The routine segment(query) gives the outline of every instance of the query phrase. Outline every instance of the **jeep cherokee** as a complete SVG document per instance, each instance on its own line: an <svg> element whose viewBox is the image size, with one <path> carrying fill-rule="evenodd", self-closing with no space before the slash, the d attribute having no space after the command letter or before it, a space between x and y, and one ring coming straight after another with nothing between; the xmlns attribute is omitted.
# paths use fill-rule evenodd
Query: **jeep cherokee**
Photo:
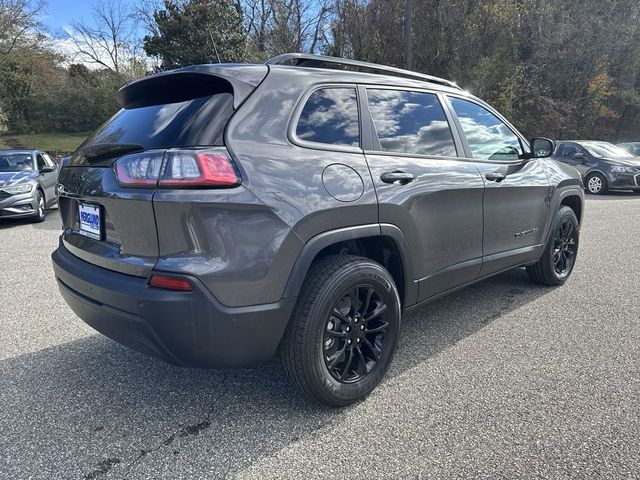
<svg viewBox="0 0 640 480"><path fill-rule="evenodd" d="M537 138L529 142L493 108L444 79L384 66L321 56L285 54L260 65L200 65L152 75L124 86L116 97L123 108L82 144L62 170L57 188L63 227L59 248L51 255L61 295L80 318L103 334L132 348L182 366L227 367L266 362L278 352L288 378L304 392L331 406L347 405L364 397L380 382L394 355L404 309L512 268L525 266L533 282L558 286L568 279L576 260L583 203L582 183L575 168L552 161L553 141Z"/></svg>

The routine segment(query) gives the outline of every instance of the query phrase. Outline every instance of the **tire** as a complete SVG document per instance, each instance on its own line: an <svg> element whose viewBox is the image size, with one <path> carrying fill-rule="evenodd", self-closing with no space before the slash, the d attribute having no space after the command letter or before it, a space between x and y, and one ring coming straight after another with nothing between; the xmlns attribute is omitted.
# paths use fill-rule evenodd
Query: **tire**
<svg viewBox="0 0 640 480"><path fill-rule="evenodd" d="M46 218L46 204L45 199L43 193L39 190L37 190L36 197L36 212L32 218L32 223L39 223L43 222Z"/></svg>
<svg viewBox="0 0 640 480"><path fill-rule="evenodd" d="M606 178L600 173L595 172L588 175L585 180L585 187L587 192L594 195L602 195L608 192L608 186Z"/></svg>
<svg viewBox="0 0 640 480"><path fill-rule="evenodd" d="M569 277L575 265L579 244L579 225L576 215L570 207L562 206L555 215L552 224L552 229L549 239L541 257L537 263L526 268L529 278L536 283L549 286L556 286L564 284Z"/></svg>
<svg viewBox="0 0 640 480"><path fill-rule="evenodd" d="M399 295L392 277L381 265L369 259L350 255L340 255L323 258L312 265L303 285L293 316L287 328L279 349L281 363L289 380L307 395L324 404L335 407L345 406L365 398L380 382L391 362L396 349L400 327L401 307Z"/></svg>

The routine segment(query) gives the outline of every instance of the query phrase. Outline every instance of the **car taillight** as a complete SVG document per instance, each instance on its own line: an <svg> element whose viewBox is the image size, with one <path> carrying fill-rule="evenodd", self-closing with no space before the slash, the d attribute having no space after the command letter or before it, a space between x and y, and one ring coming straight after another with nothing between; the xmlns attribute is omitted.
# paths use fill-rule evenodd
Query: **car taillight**
<svg viewBox="0 0 640 480"><path fill-rule="evenodd" d="M149 281L149 285L153 287L171 290L188 292L193 291L193 287L187 279L183 278L175 277L153 274Z"/></svg>
<svg viewBox="0 0 640 480"><path fill-rule="evenodd" d="M166 162L158 184L161 187L232 187L240 184L240 179L232 162L225 149L205 151L171 151L167 152Z"/></svg>
<svg viewBox="0 0 640 480"><path fill-rule="evenodd" d="M120 186L131 187L155 187L158 181L163 163L164 152L144 152L144 153L128 155L120 158L115 165L115 170L118 183Z"/></svg>
<svg viewBox="0 0 640 480"><path fill-rule="evenodd" d="M169 150L165 152L159 151L128 155L120 158L115 164L116 177L119 185L125 187L194 188L192 187L215 188L235 187L241 183L240 177L226 149L221 148L202 150Z"/></svg>

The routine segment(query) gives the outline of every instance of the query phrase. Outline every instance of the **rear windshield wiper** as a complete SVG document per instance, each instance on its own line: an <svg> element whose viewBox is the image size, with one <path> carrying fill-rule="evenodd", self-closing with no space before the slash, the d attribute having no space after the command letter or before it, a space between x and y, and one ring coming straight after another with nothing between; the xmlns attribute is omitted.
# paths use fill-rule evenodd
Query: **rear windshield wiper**
<svg viewBox="0 0 640 480"><path fill-rule="evenodd" d="M78 153L78 157L87 162L88 163L92 163L101 160L135 152L144 151L144 146L136 144L104 143L94 144L81 148Z"/></svg>

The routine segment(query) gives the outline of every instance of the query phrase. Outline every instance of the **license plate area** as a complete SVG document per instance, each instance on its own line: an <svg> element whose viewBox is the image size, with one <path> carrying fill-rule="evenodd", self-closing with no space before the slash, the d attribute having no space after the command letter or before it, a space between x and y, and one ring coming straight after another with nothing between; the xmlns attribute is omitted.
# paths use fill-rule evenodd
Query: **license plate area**
<svg viewBox="0 0 640 480"><path fill-rule="evenodd" d="M85 236L98 240L102 240L103 236L102 217L101 206L79 202L78 201L78 206L79 228L78 233Z"/></svg>

